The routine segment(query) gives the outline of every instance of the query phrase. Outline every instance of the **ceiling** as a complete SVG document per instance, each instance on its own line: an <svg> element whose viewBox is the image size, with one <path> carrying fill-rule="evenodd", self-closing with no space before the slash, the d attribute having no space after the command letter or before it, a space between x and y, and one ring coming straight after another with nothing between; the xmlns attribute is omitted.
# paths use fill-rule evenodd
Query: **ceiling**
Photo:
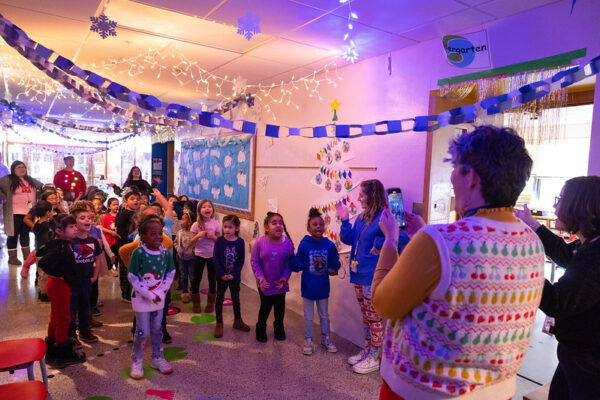
<svg viewBox="0 0 600 400"><path fill-rule="evenodd" d="M349 6L358 16L352 35L361 60L471 28L476 28L487 22L516 14L557 1L551 0L353 0L343 5L337 0L53 0L0 0L0 12L23 30L34 40L85 67L127 86L133 90L154 95L165 101L176 102L193 107L213 104L232 94L230 82L217 87L218 79L210 78L210 74L229 80L243 78L249 84L269 85L308 75L334 60L339 68L348 64L339 57L344 49L343 37L347 30ZM32 86L32 80L48 80L5 44L0 49L3 69L13 96L22 93L18 100L45 113L52 105L51 113L57 115L67 112L93 119L105 119L107 115L77 101L62 98L53 103L57 86L46 87L46 94L31 100L33 91L23 96L24 88ZM104 39L90 30L90 17L102 14L117 22L117 36ZM260 18L260 32L248 40L237 33L237 20L249 11ZM124 64L123 59L138 56L135 60ZM30 83L17 83L25 77ZM201 80L212 82L208 87Z"/></svg>

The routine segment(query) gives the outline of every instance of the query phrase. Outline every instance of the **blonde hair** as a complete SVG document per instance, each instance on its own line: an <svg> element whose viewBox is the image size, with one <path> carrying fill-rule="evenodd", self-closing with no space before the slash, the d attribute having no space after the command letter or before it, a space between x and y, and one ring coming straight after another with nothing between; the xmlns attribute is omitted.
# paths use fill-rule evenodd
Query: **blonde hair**
<svg viewBox="0 0 600 400"><path fill-rule="evenodd" d="M360 217L365 223L369 224L373 221L377 214L383 210L387 204L386 199L384 185L377 179L363 181L360 186L367 199L367 208L362 212Z"/></svg>

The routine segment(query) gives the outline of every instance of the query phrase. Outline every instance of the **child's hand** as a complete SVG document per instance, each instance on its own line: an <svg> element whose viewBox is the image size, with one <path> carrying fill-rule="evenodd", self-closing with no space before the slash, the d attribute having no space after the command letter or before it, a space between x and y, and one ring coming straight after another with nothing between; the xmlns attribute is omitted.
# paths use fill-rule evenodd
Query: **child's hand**
<svg viewBox="0 0 600 400"><path fill-rule="evenodd" d="M161 300L159 296L157 295L154 296L156 297L151 301L154 301L152 302L156 304L160 303Z"/></svg>
<svg viewBox="0 0 600 400"><path fill-rule="evenodd" d="M97 277L93 276L94 277L90 278L91 283L94 283L97 279Z"/></svg>
<svg viewBox="0 0 600 400"><path fill-rule="evenodd" d="M374 255L378 255L380 254L380 250L379 250L374 247L370 250L370 254Z"/></svg>
<svg viewBox="0 0 600 400"><path fill-rule="evenodd" d="M286 279L282 279L278 281L275 286L278 289L283 289L287 282L287 280Z"/></svg>
<svg viewBox="0 0 600 400"><path fill-rule="evenodd" d="M232 274L228 274L227 276L226 274L227 280L233 280L234 278Z"/></svg>
<svg viewBox="0 0 600 400"><path fill-rule="evenodd" d="M116 231L110 231L110 234L115 237L117 238L121 238L120 237L117 233Z"/></svg>
<svg viewBox="0 0 600 400"><path fill-rule="evenodd" d="M266 289L270 288L270 283L264 278L260 278L259 281L259 285L261 289Z"/></svg>
<svg viewBox="0 0 600 400"><path fill-rule="evenodd" d="M212 232L207 231L206 234L206 238L210 240L216 240L216 237L214 233Z"/></svg>

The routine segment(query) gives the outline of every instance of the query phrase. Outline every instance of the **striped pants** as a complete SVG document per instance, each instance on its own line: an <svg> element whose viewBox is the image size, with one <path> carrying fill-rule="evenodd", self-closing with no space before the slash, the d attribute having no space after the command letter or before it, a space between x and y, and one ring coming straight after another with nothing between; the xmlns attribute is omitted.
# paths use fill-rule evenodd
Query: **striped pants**
<svg viewBox="0 0 600 400"><path fill-rule="evenodd" d="M355 284L354 286L357 299L360 306L363 319L363 324L365 336L365 348L370 348L372 353L379 350L382 347L384 334L383 323L382 318L376 313L371 300L371 285L361 285Z"/></svg>

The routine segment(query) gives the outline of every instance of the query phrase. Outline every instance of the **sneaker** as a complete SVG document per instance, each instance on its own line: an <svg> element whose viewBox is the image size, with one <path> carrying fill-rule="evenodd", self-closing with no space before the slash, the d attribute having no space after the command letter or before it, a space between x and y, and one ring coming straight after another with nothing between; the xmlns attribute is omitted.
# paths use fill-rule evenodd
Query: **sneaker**
<svg viewBox="0 0 600 400"><path fill-rule="evenodd" d="M142 379L144 375L143 368L142 360L138 360L140 361L133 361L131 366L130 377L137 380Z"/></svg>
<svg viewBox="0 0 600 400"><path fill-rule="evenodd" d="M312 355L313 353L314 348L313 347L313 340L310 338L306 338L303 347L303 354L306 355Z"/></svg>
<svg viewBox="0 0 600 400"><path fill-rule="evenodd" d="M82 348L82 344L78 339L74 337L70 337L69 340L71 343L74 350L78 350Z"/></svg>
<svg viewBox="0 0 600 400"><path fill-rule="evenodd" d="M126 298L122 297L121 300L122 302L129 303L131 304L131 300L130 298Z"/></svg>
<svg viewBox="0 0 600 400"><path fill-rule="evenodd" d="M93 307L91 311L93 317L94 316L98 316L102 315L102 313L99 309L98 307Z"/></svg>
<svg viewBox="0 0 600 400"><path fill-rule="evenodd" d="M360 362L366 358L369 354L369 350L367 349L363 349L357 354L348 358L347 362L351 365L354 365Z"/></svg>
<svg viewBox="0 0 600 400"><path fill-rule="evenodd" d="M90 327L92 328L96 328L104 326L102 325L104 324L100 321L92 317L90 320Z"/></svg>
<svg viewBox="0 0 600 400"><path fill-rule="evenodd" d="M330 353L337 353L338 351L337 347L333 344L330 341L329 337L325 337L322 341L322 346Z"/></svg>
<svg viewBox="0 0 600 400"><path fill-rule="evenodd" d="M360 374L367 374L372 372L379 371L380 366L378 356L369 355L361 361L356 364L352 367L353 372Z"/></svg>
<svg viewBox="0 0 600 400"><path fill-rule="evenodd" d="M88 330L87 332L80 332L79 335L79 339L84 342L89 343L94 343L98 342L98 337L92 333Z"/></svg>
<svg viewBox="0 0 600 400"><path fill-rule="evenodd" d="M173 370L170 364L162 357L158 358L152 358L151 365L151 367L158 370L163 374L169 374L173 372Z"/></svg>
<svg viewBox="0 0 600 400"><path fill-rule="evenodd" d="M162 343L164 344L168 344L172 343L172 338L170 334L165 330L164 329L163 334Z"/></svg>

